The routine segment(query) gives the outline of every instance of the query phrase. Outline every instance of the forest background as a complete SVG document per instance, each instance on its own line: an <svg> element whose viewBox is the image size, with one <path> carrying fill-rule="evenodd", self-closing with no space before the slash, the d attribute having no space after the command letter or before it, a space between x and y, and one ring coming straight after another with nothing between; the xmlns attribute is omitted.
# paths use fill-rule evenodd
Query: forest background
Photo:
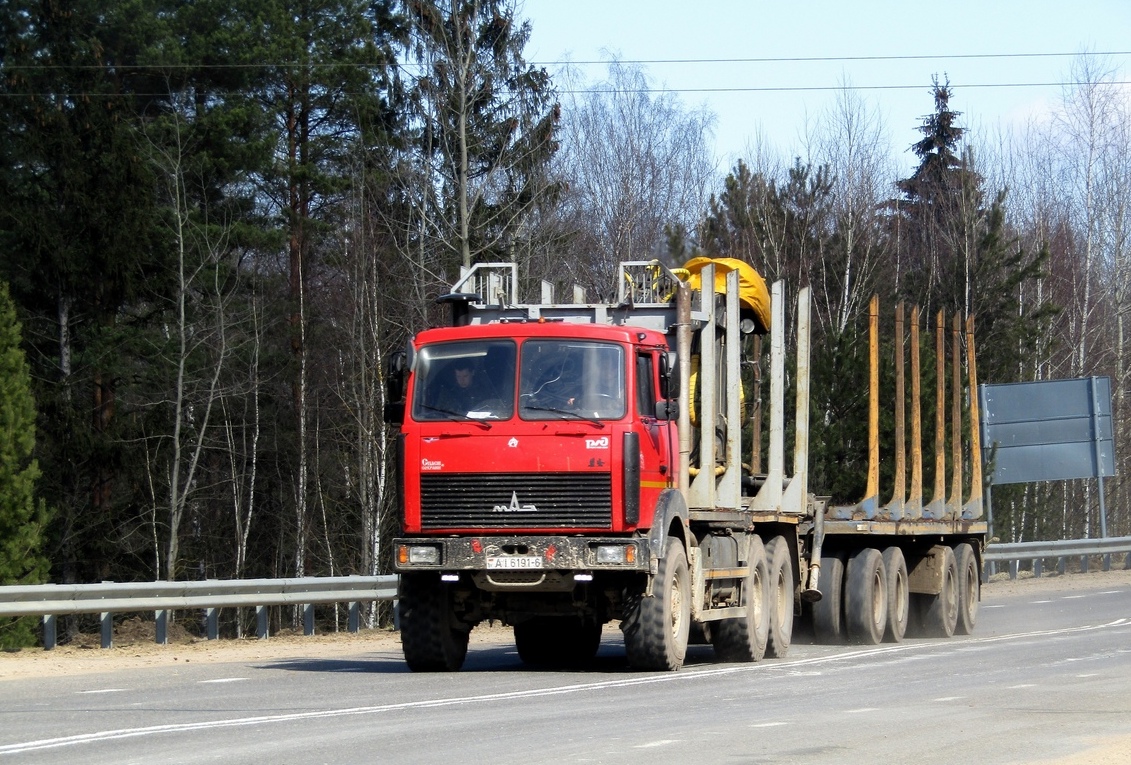
<svg viewBox="0 0 1131 765"><path fill-rule="evenodd" d="M444 320L434 300L470 263L515 261L528 297L542 280L585 287L591 300L611 297L618 260L658 258L673 265L699 254L742 258L770 280L813 288L815 316L810 484L840 500L859 499L866 470L867 302L919 306L924 337L935 312L976 317L979 380L994 383L1107 374L1112 380L1118 477L1105 483L1110 535L1131 535L1126 417L1131 277L1131 101L1102 57L1082 55L1072 63L1060 105L1028 128L974 144L944 75L925 85L921 124L882 126L867 101L847 87L807 130L804 155L785 160L762 148L723 170L711 158L711 114L651 85L645 69L611 61L603 82L558 81L523 57L530 31L509 0L195 0L75 0L34 3L0 1L0 297L0 584L370 574L387 571L387 539L394 533L393 430L384 424L384 360L415 332ZM1093 481L999 487L994 493L995 533L1004 540L1095 536L1099 504ZM906 131L919 164L902 179L882 130ZM0 626L0 642L28 640L27 624ZM935 371L926 357L924 391Z"/></svg>

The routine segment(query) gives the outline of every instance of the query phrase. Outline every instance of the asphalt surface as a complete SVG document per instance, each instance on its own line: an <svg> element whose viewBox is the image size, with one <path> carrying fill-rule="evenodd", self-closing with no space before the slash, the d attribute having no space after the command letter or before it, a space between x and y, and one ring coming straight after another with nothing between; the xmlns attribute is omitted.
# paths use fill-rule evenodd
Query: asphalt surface
<svg viewBox="0 0 1131 765"><path fill-rule="evenodd" d="M607 633L596 663L585 671L549 672L526 669L510 644L473 648L462 673L411 675L396 650L332 659L302 659L131 669L106 673L6 680L0 684L0 761L26 763L318 763L361 762L422 763L953 763L1030 763L1054 761L1131 732L1131 584L1108 585L1061 591L986 592L974 636L869 647L816 646L798 635L788 657L744 665L715 664L710 647L692 646L687 667L675 674L638 673L628 670L617 633Z"/></svg>

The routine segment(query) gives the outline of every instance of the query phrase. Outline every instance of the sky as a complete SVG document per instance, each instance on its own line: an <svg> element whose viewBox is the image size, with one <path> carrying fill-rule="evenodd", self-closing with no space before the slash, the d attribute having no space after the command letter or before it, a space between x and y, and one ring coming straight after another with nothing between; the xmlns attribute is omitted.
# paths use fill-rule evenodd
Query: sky
<svg viewBox="0 0 1131 765"><path fill-rule="evenodd" d="M555 73L561 61L574 61L588 82L604 78L610 58L641 62L654 87L677 90L685 107L705 106L716 115L715 148L721 171L730 168L758 138L785 156L803 155L803 137L833 105L847 84L884 125L894 155L903 170L917 164L909 148L918 138L922 118L932 112L931 77L948 78L953 92L950 105L972 137L1023 124L1054 109L1081 53L1104 54L1095 61L1116 72L1115 80L1131 82L1131 0L951 0L941 3L876 0L698 0L519 0L518 14L533 26L525 57Z"/></svg>

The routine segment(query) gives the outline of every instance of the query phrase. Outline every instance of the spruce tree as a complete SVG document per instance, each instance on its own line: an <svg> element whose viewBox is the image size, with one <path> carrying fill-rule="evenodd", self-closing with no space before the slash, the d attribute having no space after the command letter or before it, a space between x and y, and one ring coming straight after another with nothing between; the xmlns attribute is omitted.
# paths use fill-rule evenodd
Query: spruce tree
<svg viewBox="0 0 1131 765"><path fill-rule="evenodd" d="M20 342L20 328L6 283L0 282L0 585L38 583L46 576L47 562L40 552L46 520L44 502L36 500L34 488L40 472L32 453L35 445L35 408L30 389L30 374ZM0 621L0 646L7 647L31 644L34 640L33 619Z"/></svg>

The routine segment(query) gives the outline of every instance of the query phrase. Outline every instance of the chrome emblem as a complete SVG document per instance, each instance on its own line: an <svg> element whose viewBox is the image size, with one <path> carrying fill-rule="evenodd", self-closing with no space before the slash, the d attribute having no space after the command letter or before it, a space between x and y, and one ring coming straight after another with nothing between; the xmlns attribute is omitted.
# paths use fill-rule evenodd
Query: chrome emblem
<svg viewBox="0 0 1131 765"><path fill-rule="evenodd" d="M517 492L512 492L512 498L509 505L493 505L493 512L498 513L510 513L537 512L537 507L533 504L526 504L520 505L517 496Z"/></svg>

